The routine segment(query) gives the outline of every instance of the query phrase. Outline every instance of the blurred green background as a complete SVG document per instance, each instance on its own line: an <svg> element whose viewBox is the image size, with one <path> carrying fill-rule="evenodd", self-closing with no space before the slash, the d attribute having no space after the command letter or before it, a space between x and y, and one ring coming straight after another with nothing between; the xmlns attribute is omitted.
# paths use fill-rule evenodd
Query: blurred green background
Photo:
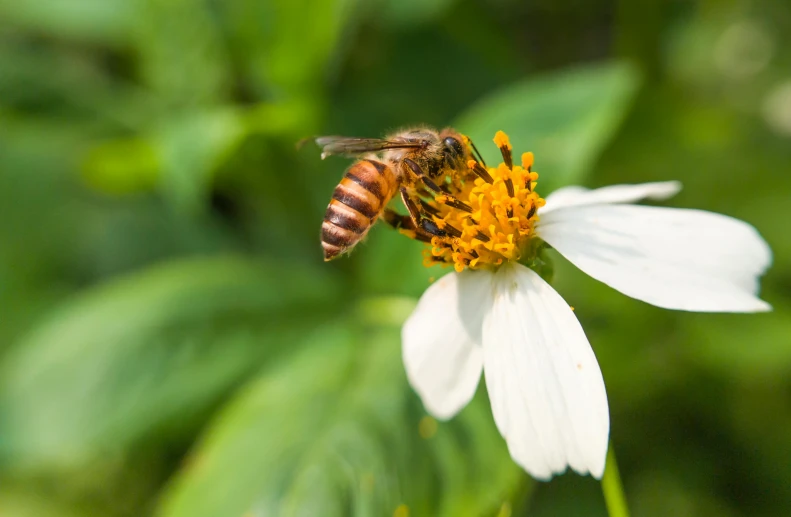
<svg viewBox="0 0 791 517"><path fill-rule="evenodd" d="M488 157L495 129L508 131L517 152L534 151L542 194L570 182L590 185L680 179L686 189L669 204L724 212L754 224L774 248L775 263L763 282L763 296L776 310L762 315L703 315L666 311L626 298L556 260L556 288L577 311L600 361L609 394L613 441L634 516L780 516L791 509L791 131L791 4L786 0L721 1L381 0L8 0L0 2L0 516L5 517L161 516L507 516L606 515L598 482L571 473L547 483L534 483L513 465L493 424L484 388L459 417L445 424L429 419L407 384L400 358L399 326L438 269L422 268L420 246L381 226L348 258L323 264L318 232L325 207L348 162L337 157L322 162L312 145L297 151L294 142L317 133L377 136L411 124L452 125L473 137Z"/></svg>

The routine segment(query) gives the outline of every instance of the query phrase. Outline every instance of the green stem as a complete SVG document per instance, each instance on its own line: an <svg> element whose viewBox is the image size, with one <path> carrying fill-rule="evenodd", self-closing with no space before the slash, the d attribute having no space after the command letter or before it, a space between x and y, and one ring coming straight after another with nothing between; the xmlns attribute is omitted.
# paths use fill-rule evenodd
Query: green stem
<svg viewBox="0 0 791 517"><path fill-rule="evenodd" d="M601 482L604 497L609 517L629 517L628 509L616 461L614 450L611 441L608 448L605 472Z"/></svg>

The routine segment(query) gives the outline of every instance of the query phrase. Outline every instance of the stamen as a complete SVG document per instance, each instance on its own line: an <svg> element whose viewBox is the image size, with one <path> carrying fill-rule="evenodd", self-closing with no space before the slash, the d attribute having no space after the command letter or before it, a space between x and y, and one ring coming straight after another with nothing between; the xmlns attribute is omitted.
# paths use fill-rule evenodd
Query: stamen
<svg viewBox="0 0 791 517"><path fill-rule="evenodd" d="M509 197L513 198L515 195L513 182L511 178L509 178L505 180L505 182Z"/></svg>
<svg viewBox="0 0 791 517"><path fill-rule="evenodd" d="M458 238L463 236L462 232L453 226L449 224L446 224L443 229L445 232L453 237Z"/></svg>
<svg viewBox="0 0 791 517"><path fill-rule="evenodd" d="M527 214L527 218L529 219L533 217L535 214L537 210L537 206L536 205L532 205Z"/></svg>
<svg viewBox="0 0 791 517"><path fill-rule="evenodd" d="M522 167L528 171L528 172L532 172L532 166L534 162L534 156L532 152L527 152L522 154L521 158L522 160Z"/></svg>
<svg viewBox="0 0 791 517"><path fill-rule="evenodd" d="M502 131L498 131L495 136L494 139L495 144L497 145L501 152L504 162L509 169L513 169L512 152L511 153L512 147L508 138L506 134Z"/></svg>
<svg viewBox="0 0 791 517"><path fill-rule="evenodd" d="M493 183L494 181L490 174L488 172L481 164L474 160L469 160L467 165L474 173L488 183Z"/></svg>
<svg viewBox="0 0 791 517"><path fill-rule="evenodd" d="M484 242L489 242L490 240L491 239L480 231L478 231L475 237L475 238Z"/></svg>
<svg viewBox="0 0 791 517"><path fill-rule="evenodd" d="M534 160L534 156L532 152L527 152L522 154L522 166L528 173L525 180L525 187L528 191L532 191L532 179L531 175L532 171L532 167Z"/></svg>
<svg viewBox="0 0 791 517"><path fill-rule="evenodd" d="M469 213L473 213L472 207L452 197L448 196L438 196L434 199L440 203Z"/></svg>

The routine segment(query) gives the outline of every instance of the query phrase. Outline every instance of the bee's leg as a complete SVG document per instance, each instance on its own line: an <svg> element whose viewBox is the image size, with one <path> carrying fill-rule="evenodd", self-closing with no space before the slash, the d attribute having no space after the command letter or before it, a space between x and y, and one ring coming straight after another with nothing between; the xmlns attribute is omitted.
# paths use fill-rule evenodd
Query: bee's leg
<svg viewBox="0 0 791 517"><path fill-rule="evenodd" d="M409 158L403 160L407 165L411 171L418 179L422 181L426 188L436 195L445 197L443 204L467 212L472 213L472 208L465 203L459 200L451 194L444 190L426 175L418 164Z"/></svg>
<svg viewBox="0 0 791 517"><path fill-rule="evenodd" d="M398 213L391 209L385 209L382 216L386 223L397 230L405 230L410 237L420 241L430 243L432 236L416 226L411 216L398 214Z"/></svg>
<svg viewBox="0 0 791 517"><path fill-rule="evenodd" d="M448 234L442 230L430 219L424 216L419 210L416 203L410 196L406 188L401 186L400 192L402 201L409 213L413 225L418 228L431 235L440 237L444 237Z"/></svg>
<svg viewBox="0 0 791 517"><path fill-rule="evenodd" d="M442 229L430 218L426 216L418 209L418 205L404 186L400 189L402 201L406 207L415 226L430 235L440 237L459 237L463 234L459 230L449 224L445 224Z"/></svg>
<svg viewBox="0 0 791 517"><path fill-rule="evenodd" d="M391 209L386 208L382 214L382 218L384 221L395 229L415 230L416 228L410 216L406 215L402 215Z"/></svg>

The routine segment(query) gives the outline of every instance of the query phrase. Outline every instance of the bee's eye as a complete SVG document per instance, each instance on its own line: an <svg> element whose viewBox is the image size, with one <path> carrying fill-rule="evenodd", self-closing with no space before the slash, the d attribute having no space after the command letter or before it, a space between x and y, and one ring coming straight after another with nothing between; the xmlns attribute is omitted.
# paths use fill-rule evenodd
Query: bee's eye
<svg viewBox="0 0 791 517"><path fill-rule="evenodd" d="M457 139L453 137L447 137L442 141L446 149L446 153L455 158L461 158L464 154L462 143Z"/></svg>

